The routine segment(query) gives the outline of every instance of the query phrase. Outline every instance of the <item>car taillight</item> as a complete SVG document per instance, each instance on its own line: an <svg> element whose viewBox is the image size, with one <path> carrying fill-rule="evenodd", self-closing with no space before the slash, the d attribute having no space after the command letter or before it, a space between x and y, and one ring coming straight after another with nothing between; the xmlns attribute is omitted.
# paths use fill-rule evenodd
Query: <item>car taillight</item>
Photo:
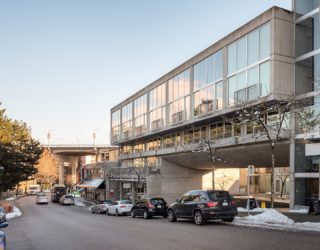
<svg viewBox="0 0 320 250"><path fill-rule="evenodd" d="M236 200L233 200L230 202L232 206L237 206L237 204Z"/></svg>
<svg viewBox="0 0 320 250"><path fill-rule="evenodd" d="M124 205L120 206L120 208L127 208L125 207L127 206Z"/></svg>
<svg viewBox="0 0 320 250"><path fill-rule="evenodd" d="M148 208L152 209L156 207L152 204L150 203L149 203L148 204Z"/></svg>
<svg viewBox="0 0 320 250"><path fill-rule="evenodd" d="M217 202L208 202L207 205L209 207L217 207L219 203Z"/></svg>

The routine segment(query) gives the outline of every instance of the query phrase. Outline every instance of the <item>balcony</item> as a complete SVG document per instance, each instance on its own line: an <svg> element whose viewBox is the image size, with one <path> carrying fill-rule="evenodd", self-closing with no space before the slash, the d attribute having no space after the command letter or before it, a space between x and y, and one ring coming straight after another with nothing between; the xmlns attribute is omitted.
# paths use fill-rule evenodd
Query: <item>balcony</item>
<svg viewBox="0 0 320 250"><path fill-rule="evenodd" d="M252 85L242 89L235 92L234 91L234 96L235 104L237 104L243 102L251 101L257 99L260 95L261 97L261 84L259 83Z"/></svg>
<svg viewBox="0 0 320 250"><path fill-rule="evenodd" d="M186 110L181 110L183 111L180 111L171 115L171 120L172 122L170 123L174 124L177 124L185 120L186 118Z"/></svg>
<svg viewBox="0 0 320 250"><path fill-rule="evenodd" d="M151 129L152 131L156 131L162 128L163 128L164 124L164 120L165 119L161 118L159 119L158 119L154 121L152 121L151 125Z"/></svg>

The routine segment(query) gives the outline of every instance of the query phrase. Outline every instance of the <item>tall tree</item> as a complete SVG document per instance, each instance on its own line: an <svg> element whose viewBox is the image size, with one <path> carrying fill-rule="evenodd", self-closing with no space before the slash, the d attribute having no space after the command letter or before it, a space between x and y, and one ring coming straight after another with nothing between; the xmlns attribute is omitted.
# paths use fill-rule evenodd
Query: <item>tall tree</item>
<svg viewBox="0 0 320 250"><path fill-rule="evenodd" d="M52 155L49 150L45 149L42 154L38 164L37 167L38 172L35 175L37 182L41 184L45 184L56 183L58 178L58 168L56 163Z"/></svg>
<svg viewBox="0 0 320 250"><path fill-rule="evenodd" d="M38 171L35 167L43 150L38 141L34 140L31 136L30 130L24 122L13 120L9 118L5 115L5 109L0 108L0 164L3 168L3 172L1 178L1 184L2 190L13 189L19 182L27 180L33 176Z"/></svg>

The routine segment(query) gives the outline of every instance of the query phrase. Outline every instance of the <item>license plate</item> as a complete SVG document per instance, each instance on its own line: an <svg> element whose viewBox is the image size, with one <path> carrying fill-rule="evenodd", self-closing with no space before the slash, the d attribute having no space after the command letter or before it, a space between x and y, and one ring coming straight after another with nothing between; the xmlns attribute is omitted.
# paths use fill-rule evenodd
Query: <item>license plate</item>
<svg viewBox="0 0 320 250"><path fill-rule="evenodd" d="M227 202L223 202L222 205L224 206L228 206L228 203Z"/></svg>
<svg viewBox="0 0 320 250"><path fill-rule="evenodd" d="M157 208L161 208L161 205L158 205Z"/></svg>

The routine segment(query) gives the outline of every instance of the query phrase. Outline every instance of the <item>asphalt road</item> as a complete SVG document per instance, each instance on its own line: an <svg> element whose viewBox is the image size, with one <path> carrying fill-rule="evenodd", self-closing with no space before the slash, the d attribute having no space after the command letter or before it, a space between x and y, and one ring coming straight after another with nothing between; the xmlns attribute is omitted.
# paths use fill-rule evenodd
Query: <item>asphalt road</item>
<svg viewBox="0 0 320 250"><path fill-rule="evenodd" d="M144 249L148 250L159 249L242 249L312 249L319 249L320 243L320 233L303 233L238 227L221 223L210 223L204 226L197 226L189 221L179 221L175 223L170 223L161 218L146 220L142 218L119 217L103 215L90 214L86 208L67 206L51 203L47 205L35 205L35 197L25 197L16 201L16 205L22 210L23 216L9 221L9 226L3 229L7 236L7 250L74 250L117 249Z"/></svg>

